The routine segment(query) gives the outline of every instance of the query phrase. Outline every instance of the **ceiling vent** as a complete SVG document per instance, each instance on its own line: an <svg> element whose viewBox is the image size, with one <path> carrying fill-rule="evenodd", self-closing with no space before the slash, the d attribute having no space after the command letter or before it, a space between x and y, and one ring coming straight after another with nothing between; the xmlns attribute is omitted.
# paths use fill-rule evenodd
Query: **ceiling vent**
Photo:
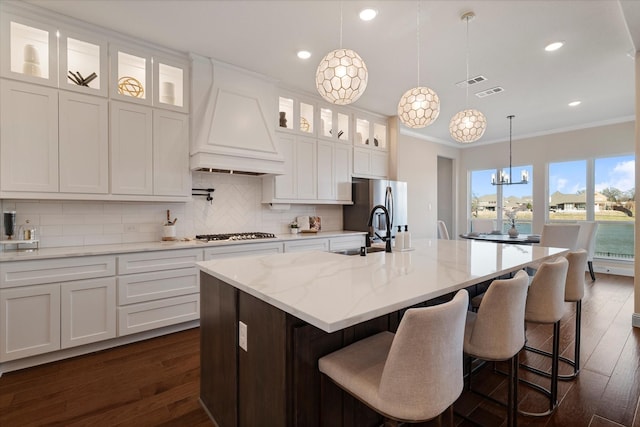
<svg viewBox="0 0 640 427"><path fill-rule="evenodd" d="M475 94L478 98L482 98L495 94L499 93L504 92L504 88L500 87L501 86L497 86L480 92L475 93Z"/></svg>
<svg viewBox="0 0 640 427"><path fill-rule="evenodd" d="M472 77L467 80L461 81L457 83L456 82L456 86L463 88L474 85L475 84L483 82L487 80L484 76L480 75L478 76Z"/></svg>

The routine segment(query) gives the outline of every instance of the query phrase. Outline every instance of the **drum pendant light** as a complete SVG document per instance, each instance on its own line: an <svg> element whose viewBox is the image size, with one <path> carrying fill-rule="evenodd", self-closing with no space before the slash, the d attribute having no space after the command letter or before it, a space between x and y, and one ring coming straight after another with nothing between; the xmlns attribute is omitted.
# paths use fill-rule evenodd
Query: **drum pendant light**
<svg viewBox="0 0 640 427"><path fill-rule="evenodd" d="M316 86L319 93L324 99L331 103L339 105L347 105L352 103L358 99L364 92L366 88L368 79L368 73L366 65L360 56L354 50L342 48L342 32L343 22L342 3L341 1L340 12L340 49L329 52L320 62L317 68L316 75Z"/></svg>
<svg viewBox="0 0 640 427"><path fill-rule="evenodd" d="M462 143L471 143L476 141L482 137L486 129L487 122L484 114L477 110L467 108L457 113L450 121L449 129L451 137L456 141ZM468 27L469 21L475 18L474 12L468 12L462 15L461 20L466 21L466 104L468 108L469 55L469 32Z"/></svg>
<svg viewBox="0 0 640 427"><path fill-rule="evenodd" d="M398 104L397 113L400 121L406 126L410 128L423 128L430 125L438 118L440 111L440 103L439 98L435 91L427 87L420 86L420 0L417 3L417 22L418 74L418 86L407 91L403 94Z"/></svg>

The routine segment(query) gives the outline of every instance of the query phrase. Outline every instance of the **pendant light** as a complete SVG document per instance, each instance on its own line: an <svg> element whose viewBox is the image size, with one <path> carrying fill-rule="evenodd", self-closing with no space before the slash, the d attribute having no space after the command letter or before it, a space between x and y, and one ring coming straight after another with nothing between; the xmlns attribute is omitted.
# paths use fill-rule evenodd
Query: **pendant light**
<svg viewBox="0 0 640 427"><path fill-rule="evenodd" d="M451 119L449 127L450 135L456 141L462 143L471 143L476 141L482 137L486 129L487 122L484 114L477 110L469 108L459 112ZM461 20L466 21L466 103L468 108L469 53L469 21L475 18L474 12L468 12L462 15Z"/></svg>
<svg viewBox="0 0 640 427"><path fill-rule="evenodd" d="M347 105L352 103L358 99L364 92L366 88L368 79L368 72L365 64L361 57L353 50L342 48L342 34L343 20L342 1L340 7L340 49L329 52L320 62L317 68L316 75L316 86L319 93L324 99L331 103L339 105Z"/></svg>
<svg viewBox="0 0 640 427"><path fill-rule="evenodd" d="M418 86L407 91L403 94L398 104L397 113L400 121L406 126L410 128L423 128L433 123L439 115L440 111L440 103L439 98L435 91L427 87L420 86L420 0L417 3L417 19L418 77Z"/></svg>
<svg viewBox="0 0 640 427"><path fill-rule="evenodd" d="M496 175L492 173L491 180L492 185L508 185L527 184L529 177L527 170L521 170L521 180L518 182L512 182L511 180L513 176L512 173L512 119L516 116L512 115L506 116L509 120L509 174L507 174L502 170L499 177L496 182Z"/></svg>

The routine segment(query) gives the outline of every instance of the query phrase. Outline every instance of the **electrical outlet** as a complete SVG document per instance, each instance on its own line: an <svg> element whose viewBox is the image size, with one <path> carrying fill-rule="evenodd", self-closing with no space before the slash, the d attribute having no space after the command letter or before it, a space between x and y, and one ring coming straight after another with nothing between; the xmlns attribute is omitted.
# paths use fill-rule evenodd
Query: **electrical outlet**
<svg viewBox="0 0 640 427"><path fill-rule="evenodd" d="M138 232L138 228L137 224L125 224L124 227L124 232Z"/></svg>
<svg viewBox="0 0 640 427"><path fill-rule="evenodd" d="M241 321L239 321L239 345L244 351L248 351L247 344L247 325Z"/></svg>

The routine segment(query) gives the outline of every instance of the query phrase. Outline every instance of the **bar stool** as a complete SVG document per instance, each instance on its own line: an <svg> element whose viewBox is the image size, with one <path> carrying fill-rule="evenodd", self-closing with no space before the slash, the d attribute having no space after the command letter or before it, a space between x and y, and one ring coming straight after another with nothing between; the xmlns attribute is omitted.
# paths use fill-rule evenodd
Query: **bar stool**
<svg viewBox="0 0 640 427"><path fill-rule="evenodd" d="M481 359L487 361L509 361L509 372L507 410L507 423L509 427L517 425L518 356L525 343L524 329L525 307L529 282L528 276L524 270L520 270L512 279L494 280L488 288L477 313L468 311L464 337L464 352L469 356L468 361L468 389L471 390L471 383L472 371L471 366L472 358Z"/></svg>
<svg viewBox="0 0 640 427"><path fill-rule="evenodd" d="M319 359L319 370L344 390L392 422L404 422L413 423L426 421L439 416L460 396L463 388L463 342L466 312L468 303L468 294L466 290L459 290L451 302L429 307L408 309L403 316L396 333L382 332L354 343Z"/></svg>
<svg viewBox="0 0 640 427"><path fill-rule="evenodd" d="M574 360L559 355L559 360L570 365L573 369L573 373L565 375L558 375L558 379L565 381L574 379L578 376L580 369L580 347L581 325L581 301L584 295L584 280L588 257L588 252L583 249L569 253L565 256L568 262L568 268L565 289L564 302L576 302L575 321ZM550 357L552 357L552 353L536 348L528 347L527 350ZM547 377L551 377L549 373L542 371L536 373Z"/></svg>
<svg viewBox="0 0 640 427"><path fill-rule="evenodd" d="M519 380L549 397L549 410L538 413L519 411L522 415L535 416L547 416L555 410L558 404L557 395L558 379L560 322L564 311L564 297L568 266L567 258L560 257L555 260L542 263L531 281L527 297L525 312L525 321L530 323L553 324L553 329L551 361L550 388L547 389L539 385L523 379ZM535 373L544 375L544 371L524 364L519 365L523 368ZM532 348L525 345L525 351Z"/></svg>

